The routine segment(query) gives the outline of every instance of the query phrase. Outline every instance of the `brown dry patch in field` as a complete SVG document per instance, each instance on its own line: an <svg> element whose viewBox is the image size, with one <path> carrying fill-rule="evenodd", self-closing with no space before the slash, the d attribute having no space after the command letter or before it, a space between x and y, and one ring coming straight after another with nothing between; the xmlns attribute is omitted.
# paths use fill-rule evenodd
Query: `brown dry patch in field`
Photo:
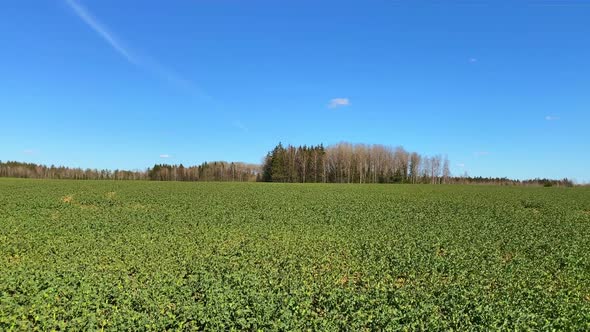
<svg viewBox="0 0 590 332"><path fill-rule="evenodd" d="M587 301L590 302L590 294L588 294L583 298Z"/></svg>
<svg viewBox="0 0 590 332"><path fill-rule="evenodd" d="M340 285L344 285L348 282L349 278L348 280L348 275L345 275L341 277L338 282Z"/></svg>
<svg viewBox="0 0 590 332"><path fill-rule="evenodd" d="M138 203L131 203L133 204L128 204L127 207L129 209L137 211L143 210L147 210L148 208L148 207L142 204Z"/></svg>
<svg viewBox="0 0 590 332"><path fill-rule="evenodd" d="M407 280L405 277L401 276L399 277L397 277L394 283L394 285L396 288L400 288L404 286L406 284Z"/></svg>
<svg viewBox="0 0 590 332"><path fill-rule="evenodd" d="M59 219L59 218L61 214L59 212L55 211L53 211L50 216L51 220L55 220Z"/></svg>
<svg viewBox="0 0 590 332"><path fill-rule="evenodd" d="M343 286L349 283L349 282L355 285L360 281L360 273L356 272L351 275L347 274L346 274L339 278L338 283L342 286Z"/></svg>
<svg viewBox="0 0 590 332"><path fill-rule="evenodd" d="M514 257L514 254L511 252L506 252L502 257L502 262L506 264L512 261Z"/></svg>
<svg viewBox="0 0 590 332"><path fill-rule="evenodd" d="M443 276L440 278L440 282L444 285L448 285L450 282L451 281L449 276Z"/></svg>
<svg viewBox="0 0 590 332"><path fill-rule="evenodd" d="M63 197L62 197L61 201L66 204L70 204L79 208L83 210L97 210L98 208L99 207L93 204L86 204L80 203L75 201L74 196L75 195L68 195ZM54 213L52 213L52 219L56 220L58 216L59 218L59 214L55 215L55 219L54 217Z"/></svg>
<svg viewBox="0 0 590 332"><path fill-rule="evenodd" d="M447 250L443 248L437 248L436 254L438 257L442 257L446 256L447 252Z"/></svg>
<svg viewBox="0 0 590 332"><path fill-rule="evenodd" d="M21 256L17 254L15 254L7 257L8 263L13 264L19 264L21 260Z"/></svg>
<svg viewBox="0 0 590 332"><path fill-rule="evenodd" d="M63 197L62 197L61 201L64 203L72 203L74 200L74 196L72 195L67 195Z"/></svg>
<svg viewBox="0 0 590 332"><path fill-rule="evenodd" d="M590 215L590 210L583 210L582 213L586 215Z"/></svg>
<svg viewBox="0 0 590 332"><path fill-rule="evenodd" d="M83 210L95 210L99 209L99 207L93 204L77 204L78 207Z"/></svg>

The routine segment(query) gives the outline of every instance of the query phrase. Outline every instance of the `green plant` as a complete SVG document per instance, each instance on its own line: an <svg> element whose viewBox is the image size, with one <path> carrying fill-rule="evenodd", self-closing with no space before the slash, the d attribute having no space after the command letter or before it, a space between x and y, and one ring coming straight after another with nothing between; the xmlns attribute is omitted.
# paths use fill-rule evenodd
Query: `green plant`
<svg viewBox="0 0 590 332"><path fill-rule="evenodd" d="M0 179L0 330L335 330L590 330L590 205L590 188L527 188L480 186L358 186L314 184L220 183L68 181Z"/></svg>

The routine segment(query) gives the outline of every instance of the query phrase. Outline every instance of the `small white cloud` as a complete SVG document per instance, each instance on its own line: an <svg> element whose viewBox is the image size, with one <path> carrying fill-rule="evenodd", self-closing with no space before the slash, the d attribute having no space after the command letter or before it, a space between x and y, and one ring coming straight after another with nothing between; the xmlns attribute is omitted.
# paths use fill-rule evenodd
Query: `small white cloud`
<svg viewBox="0 0 590 332"><path fill-rule="evenodd" d="M244 132L248 132L248 128L240 121L235 121L231 124L236 128L242 130Z"/></svg>
<svg viewBox="0 0 590 332"><path fill-rule="evenodd" d="M559 117L555 116L546 116L545 119L547 121L556 121L560 119Z"/></svg>
<svg viewBox="0 0 590 332"><path fill-rule="evenodd" d="M328 107L331 108L336 108L350 105L350 102L348 98L333 98L335 99L331 99Z"/></svg>
<svg viewBox="0 0 590 332"><path fill-rule="evenodd" d="M465 164L463 163L458 163L457 166L461 168L464 168L465 166Z"/></svg>
<svg viewBox="0 0 590 332"><path fill-rule="evenodd" d="M23 150L23 153L26 154L30 155L35 153L36 151L32 149L27 149Z"/></svg>
<svg viewBox="0 0 590 332"><path fill-rule="evenodd" d="M158 157L163 158L170 158L170 155L168 154L160 154L160 156Z"/></svg>
<svg viewBox="0 0 590 332"><path fill-rule="evenodd" d="M490 155L490 152L486 151L477 151L479 152L475 152L474 155L477 157L481 156L485 156Z"/></svg>
<svg viewBox="0 0 590 332"><path fill-rule="evenodd" d="M471 63L475 63L479 60L476 58L470 58L467 60Z"/></svg>

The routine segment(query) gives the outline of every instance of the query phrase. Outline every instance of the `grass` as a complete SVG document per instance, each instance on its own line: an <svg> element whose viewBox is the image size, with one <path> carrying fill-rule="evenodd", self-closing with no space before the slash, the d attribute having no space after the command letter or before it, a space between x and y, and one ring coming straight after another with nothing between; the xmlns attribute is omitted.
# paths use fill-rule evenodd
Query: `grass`
<svg viewBox="0 0 590 332"><path fill-rule="evenodd" d="M0 330L102 329L177 330L205 329L214 330L405 330L494 329L589 330L590 320L590 188L531 188L483 186L363 185L77 181L0 179Z"/></svg>

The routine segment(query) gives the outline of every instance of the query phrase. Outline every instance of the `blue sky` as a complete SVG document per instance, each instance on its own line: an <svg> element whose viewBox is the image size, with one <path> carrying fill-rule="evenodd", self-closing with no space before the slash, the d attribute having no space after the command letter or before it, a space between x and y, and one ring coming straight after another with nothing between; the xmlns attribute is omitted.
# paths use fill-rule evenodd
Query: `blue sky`
<svg viewBox="0 0 590 332"><path fill-rule="evenodd" d="M279 141L288 144L330 144L342 141L394 145L425 154L448 154L454 173L488 176L572 178L589 182L590 118L590 2L569 0L501 1L224 1L21 0L0 2L0 113L0 159L84 167L142 169L160 162L194 164L207 160L258 161Z"/></svg>

